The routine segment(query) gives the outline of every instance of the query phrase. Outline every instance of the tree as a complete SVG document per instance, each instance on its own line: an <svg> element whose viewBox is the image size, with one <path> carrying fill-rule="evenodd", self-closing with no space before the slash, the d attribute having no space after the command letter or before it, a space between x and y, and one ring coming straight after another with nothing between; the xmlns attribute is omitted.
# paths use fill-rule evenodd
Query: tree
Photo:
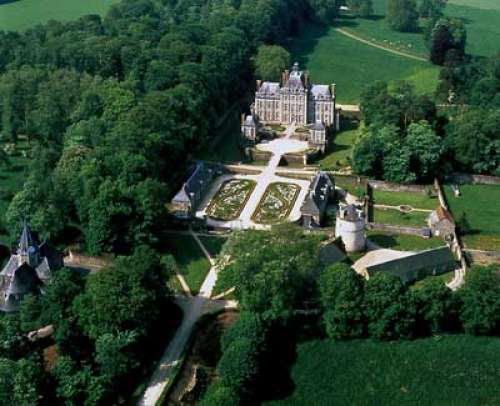
<svg viewBox="0 0 500 406"><path fill-rule="evenodd" d="M210 385L203 397L202 401L200 402L200 406L240 406L240 399L239 395L235 391L235 390L224 385L221 382L217 381Z"/></svg>
<svg viewBox="0 0 500 406"><path fill-rule="evenodd" d="M364 299L364 314L368 321L368 333L370 337L382 340L391 340L411 337L413 333L415 310L413 305L407 294L404 286L398 277L384 272L379 272L370 278L366 284Z"/></svg>
<svg viewBox="0 0 500 406"><path fill-rule="evenodd" d="M495 335L500 333L500 277L498 271L498 266L493 265L488 267L474 267L467 273L464 286L458 292L463 302L460 317L466 333L473 335Z"/></svg>
<svg viewBox="0 0 500 406"><path fill-rule="evenodd" d="M421 322L421 334L426 335L429 333L436 334L455 329L458 325L459 304L455 295L441 280L433 279L422 280L421 286L413 291L414 300L417 308L418 316Z"/></svg>
<svg viewBox="0 0 500 406"><path fill-rule="evenodd" d="M435 24L431 34L430 59L435 65L444 65L446 62L456 64L462 60L465 54L465 50L467 35L463 22L457 19L447 18L440 18Z"/></svg>
<svg viewBox="0 0 500 406"><path fill-rule="evenodd" d="M409 150L410 156L410 171L415 174L415 178L421 181L424 180L430 181L436 176L443 150L441 138L437 136L429 124L424 121L417 123L413 123L409 126L405 140L405 144Z"/></svg>
<svg viewBox="0 0 500 406"><path fill-rule="evenodd" d="M387 7L386 19L389 25L393 30L403 32L414 32L418 30L418 13L416 9L416 4L415 0L388 0Z"/></svg>
<svg viewBox="0 0 500 406"><path fill-rule="evenodd" d="M323 317L327 333L330 338L341 340L346 339L359 338L363 336L365 326L362 307L363 302L364 282L361 276L354 271L346 264L341 263L332 266L323 271L319 283L322 304L325 310Z"/></svg>
<svg viewBox="0 0 500 406"><path fill-rule="evenodd" d="M138 367L139 363L137 355L132 352L132 346L137 342L137 334L133 331L126 331L113 334L105 333L96 340L96 361L99 366L101 374L108 382L117 385L117 382L125 376L132 373Z"/></svg>
<svg viewBox="0 0 500 406"><path fill-rule="evenodd" d="M240 314L238 321L228 330L224 334L221 339L221 348L223 352L235 341L241 338L246 338L253 342L257 347L261 348L265 344L267 332L267 325L258 314L245 311Z"/></svg>
<svg viewBox="0 0 500 406"><path fill-rule="evenodd" d="M128 257L120 257L115 260L114 264L102 270L98 273L89 275L84 293L76 298L74 302L74 311L78 318L78 322L85 334L93 339L97 339L104 334L115 334L120 331L135 330L139 336L143 336L159 318L160 310L168 298L169 292L165 283L169 276L161 265L159 256L152 249L140 246L133 255Z"/></svg>
<svg viewBox="0 0 500 406"><path fill-rule="evenodd" d="M372 0L347 0L347 3L346 3L350 10L361 17L368 17L373 14L373 4Z"/></svg>
<svg viewBox="0 0 500 406"><path fill-rule="evenodd" d="M263 45L259 47L258 52L254 60L256 76L260 79L268 81L280 81L282 72L291 65L291 60L290 53L285 49L276 45Z"/></svg>
<svg viewBox="0 0 500 406"><path fill-rule="evenodd" d="M419 7L419 13L420 17L424 18L428 18L434 20L443 16L443 11L446 5L447 0L422 0Z"/></svg>
<svg viewBox="0 0 500 406"><path fill-rule="evenodd" d="M242 338L235 341L226 349L221 358L217 367L217 371L222 384L230 389L239 393L251 393L253 385L258 374L259 363L258 358L259 349L250 339Z"/></svg>

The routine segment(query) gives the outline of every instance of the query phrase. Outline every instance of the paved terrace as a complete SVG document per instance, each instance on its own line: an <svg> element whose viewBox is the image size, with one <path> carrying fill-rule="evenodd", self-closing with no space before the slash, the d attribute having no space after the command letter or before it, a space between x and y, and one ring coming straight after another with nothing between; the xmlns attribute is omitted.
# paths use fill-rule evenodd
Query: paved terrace
<svg viewBox="0 0 500 406"><path fill-rule="evenodd" d="M257 184L241 213L238 219L230 221L219 221L207 217L207 224L214 227L221 228L228 228L237 230L246 229L267 229L271 226L256 223L251 219L269 185L276 182L294 184L300 187L300 191L288 218L292 222L297 221L301 218L300 208L307 195L310 185L310 181L306 180L292 179L276 175L282 156L288 153L292 153L304 151L308 148L308 142L291 139L295 130L295 125L293 124L287 127L284 137L272 141L266 144L261 144L257 145L258 150L274 153L267 166L252 169L260 169L262 173L254 175L244 175L238 174L221 176L212 186L211 189L200 206L201 210L196 213L196 217L200 218L204 218L209 204L223 183L232 179L246 179L255 181Z"/></svg>

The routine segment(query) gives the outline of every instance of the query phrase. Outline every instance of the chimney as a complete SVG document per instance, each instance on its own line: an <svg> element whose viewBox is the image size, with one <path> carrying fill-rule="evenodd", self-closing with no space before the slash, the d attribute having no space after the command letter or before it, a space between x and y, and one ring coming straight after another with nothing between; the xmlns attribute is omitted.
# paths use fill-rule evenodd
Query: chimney
<svg viewBox="0 0 500 406"><path fill-rule="evenodd" d="M310 83L310 76L308 71L307 70L304 74L304 80L305 84L304 82L306 88L308 88Z"/></svg>
<svg viewBox="0 0 500 406"><path fill-rule="evenodd" d="M243 112L241 115L241 124L244 124L245 122L245 115Z"/></svg>
<svg viewBox="0 0 500 406"><path fill-rule="evenodd" d="M285 82L289 80L290 76L290 74L289 70L285 70Z"/></svg>
<svg viewBox="0 0 500 406"><path fill-rule="evenodd" d="M336 84L331 84L331 88L332 96L335 97L336 97Z"/></svg>
<svg viewBox="0 0 500 406"><path fill-rule="evenodd" d="M257 91L260 90L262 82L261 80L257 80L256 83L256 89Z"/></svg>

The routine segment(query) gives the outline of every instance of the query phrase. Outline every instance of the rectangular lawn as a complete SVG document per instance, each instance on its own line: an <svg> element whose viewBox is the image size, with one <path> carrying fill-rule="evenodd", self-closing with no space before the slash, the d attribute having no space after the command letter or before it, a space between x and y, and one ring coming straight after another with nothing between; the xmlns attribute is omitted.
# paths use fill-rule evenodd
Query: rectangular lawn
<svg viewBox="0 0 500 406"><path fill-rule="evenodd" d="M397 210L392 210L374 209L374 223L405 226L414 227L425 227L427 224L426 220L429 214L430 213L420 212L403 213Z"/></svg>
<svg viewBox="0 0 500 406"><path fill-rule="evenodd" d="M406 251L420 251L440 247L445 245L445 242L439 238L433 238L425 239L421 237L412 235L391 234L373 230L367 232L368 239L382 248L392 249Z"/></svg>
<svg viewBox="0 0 500 406"><path fill-rule="evenodd" d="M416 209L422 209L433 210L437 209L439 205L439 201L437 197L432 197L424 193L410 192L391 192L374 189L373 194L374 202L375 204L396 206L405 205L411 206Z"/></svg>
<svg viewBox="0 0 500 406"><path fill-rule="evenodd" d="M336 342L328 339L308 341L297 345L297 358L291 370L292 392L287 398L266 403L266 405L395 405L493 405L500 404L500 392L498 384L500 380L500 338L495 338L460 336L446 336L412 341L386 342L377 342L368 340L345 342Z"/></svg>
<svg viewBox="0 0 500 406"><path fill-rule="evenodd" d="M445 194L452 213L456 221L460 222L463 217L464 213L470 229L469 233L463 237L464 242L468 248L488 250L500 250L500 185L463 185L459 188L461 193L461 197L455 197L450 186L445 186Z"/></svg>

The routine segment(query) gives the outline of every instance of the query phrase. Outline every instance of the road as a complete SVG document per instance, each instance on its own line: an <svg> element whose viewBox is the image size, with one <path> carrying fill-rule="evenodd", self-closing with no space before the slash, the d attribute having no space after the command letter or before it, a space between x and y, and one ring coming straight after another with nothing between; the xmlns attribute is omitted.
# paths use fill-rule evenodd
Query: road
<svg viewBox="0 0 500 406"><path fill-rule="evenodd" d="M176 303L183 309L183 319L173 338L172 338L164 352L154 372L142 397L137 404L141 406L155 406L162 394L175 376L178 369L182 364L182 358L197 321L204 314L222 309L232 309L237 308L237 302L233 301L217 300L210 299L214 287L217 279L217 267L214 260L201 242L197 235L190 230L189 232L193 237L200 247L212 266L203 283L199 294L194 297L176 297Z"/></svg>

